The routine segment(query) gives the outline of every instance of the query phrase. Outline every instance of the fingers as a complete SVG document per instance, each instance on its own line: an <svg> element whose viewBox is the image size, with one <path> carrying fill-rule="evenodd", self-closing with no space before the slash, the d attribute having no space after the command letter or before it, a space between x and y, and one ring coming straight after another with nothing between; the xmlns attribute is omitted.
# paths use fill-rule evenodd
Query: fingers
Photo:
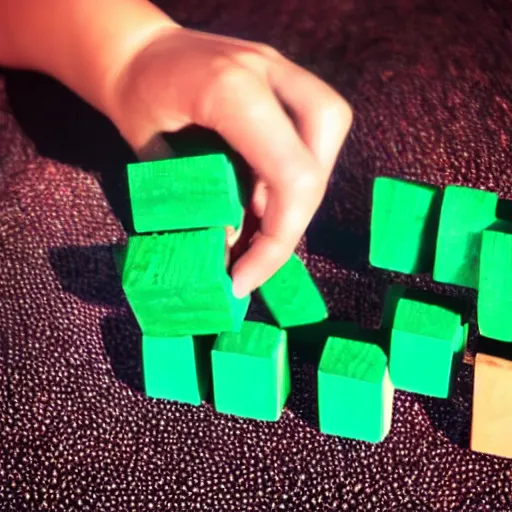
<svg viewBox="0 0 512 512"><path fill-rule="evenodd" d="M220 84L218 93L211 96L211 109L206 110L204 120L206 127L217 131L234 149L240 153L254 170L259 180L265 182L267 195L264 207L260 230L249 249L236 263L233 269L234 292L238 296L246 295L264 282L283 265L290 256L320 203L325 191L326 174L298 134L291 120L286 114L268 84L255 78L252 74L241 73L228 77L231 82Z"/></svg>
<svg viewBox="0 0 512 512"><path fill-rule="evenodd" d="M269 69L269 82L280 99L291 113L302 138L318 160L325 171L330 174L341 147L349 131L352 121L352 111L347 102L333 89L327 84L311 73L287 60L278 58Z"/></svg>

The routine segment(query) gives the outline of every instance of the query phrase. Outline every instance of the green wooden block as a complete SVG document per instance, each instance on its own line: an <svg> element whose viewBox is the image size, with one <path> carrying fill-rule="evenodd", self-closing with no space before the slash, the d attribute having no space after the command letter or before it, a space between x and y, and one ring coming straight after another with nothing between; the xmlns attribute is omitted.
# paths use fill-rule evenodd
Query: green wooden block
<svg viewBox="0 0 512 512"><path fill-rule="evenodd" d="M290 391L291 384L286 333L278 328L260 323L247 321L243 325L239 333L228 332L220 334L215 343L212 353L212 365L215 409L222 413L260 420L273 421L278 420Z"/></svg>
<svg viewBox="0 0 512 512"><path fill-rule="evenodd" d="M211 372L210 367L210 352L212 344L206 338L188 336L169 338L156 338L148 336L143 336L142 345L144 383L146 394L150 397L178 401L199 406L207 394Z"/></svg>
<svg viewBox="0 0 512 512"><path fill-rule="evenodd" d="M432 269L439 214L441 190L434 186L387 177L379 177L374 180L372 205L370 239L370 262L372 266L409 274L426 272Z"/></svg>
<svg viewBox="0 0 512 512"><path fill-rule="evenodd" d="M293 254L289 260L266 282L259 289L262 298L278 324L282 328L308 324L323 321L328 315L327 308L322 296L304 264L297 255Z"/></svg>
<svg viewBox="0 0 512 512"><path fill-rule="evenodd" d="M436 397L445 398L449 396L457 364L465 348L468 330L466 325L461 325L461 315L457 312L446 307L405 297L399 300L391 335L390 356L390 375L394 386L399 389Z"/></svg>
<svg viewBox="0 0 512 512"><path fill-rule="evenodd" d="M478 295L478 301L477 305L479 330L483 336L506 342L512 342L512 224L502 221L483 232L480 259Z"/></svg>
<svg viewBox="0 0 512 512"><path fill-rule="evenodd" d="M127 168L130 198L135 231L139 233L213 227L240 226L243 214L242 199L233 165L224 154L211 154L213 155L186 157L160 161L129 164Z"/></svg>
<svg viewBox="0 0 512 512"><path fill-rule="evenodd" d="M443 199L437 243L433 279L440 282L477 289L479 277L478 278L482 232L496 221L496 211L498 198L495 193L458 186L448 186L445 190Z"/></svg>
<svg viewBox="0 0 512 512"><path fill-rule="evenodd" d="M155 337L172 337L193 334L216 334L227 330L236 331L240 329L249 305L249 297L238 299L232 293L232 283L225 266L225 235L223 227L213 229L149 235L138 235L129 238L127 246L119 250L117 258L123 289L144 335Z"/></svg>
<svg viewBox="0 0 512 512"><path fill-rule="evenodd" d="M323 352L318 371L318 398L320 430L324 433L375 443L382 441L389 431L391 424L394 389L389 376L387 356L380 346L354 337L341 338L329 337Z"/></svg>

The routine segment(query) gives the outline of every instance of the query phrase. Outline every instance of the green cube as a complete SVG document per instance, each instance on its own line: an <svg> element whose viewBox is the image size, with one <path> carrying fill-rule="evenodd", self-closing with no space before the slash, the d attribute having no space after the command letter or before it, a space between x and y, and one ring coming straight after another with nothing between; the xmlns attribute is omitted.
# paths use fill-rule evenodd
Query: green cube
<svg viewBox="0 0 512 512"><path fill-rule="evenodd" d="M406 292L406 287L398 283L394 283L388 287L385 298L381 321L381 329L388 330L392 328L399 300L403 297Z"/></svg>
<svg viewBox="0 0 512 512"><path fill-rule="evenodd" d="M441 190L434 186L387 177L379 177L374 180L372 205L370 239L370 262L373 266L399 272L410 274L426 272L432 269L439 214Z"/></svg>
<svg viewBox="0 0 512 512"><path fill-rule="evenodd" d="M243 213L242 199L233 165L224 154L212 154L212 155L178 158L167 160L129 164L127 168L130 198L135 231L140 233L200 228L233 226L237 228L241 225Z"/></svg>
<svg viewBox="0 0 512 512"><path fill-rule="evenodd" d="M178 401L195 405L199 405L205 397L208 390L210 375L210 352L212 344L206 338L194 338L190 336L171 338L156 338L148 336L143 336L142 345L143 368L145 391L148 397Z"/></svg>
<svg viewBox="0 0 512 512"><path fill-rule="evenodd" d="M329 337L323 352L318 371L318 400L320 429L323 433L375 443L382 441L389 431L391 424L394 389L390 381L386 355L380 346L360 339Z"/></svg>
<svg viewBox="0 0 512 512"><path fill-rule="evenodd" d="M496 221L496 211L498 198L495 193L459 186L448 186L444 192L437 243L433 279L440 282L477 289L479 278L479 266L482 232Z"/></svg>
<svg viewBox="0 0 512 512"><path fill-rule="evenodd" d="M467 325L461 325L461 314L446 307L405 297L399 300L391 335L390 358L390 375L394 386L398 389L441 398L448 398L457 365L465 348L467 336Z"/></svg>
<svg viewBox="0 0 512 512"><path fill-rule="evenodd" d="M500 222L493 225L490 229L483 232L481 249L478 294L478 306L477 304L479 330L483 336L506 342L512 342L512 223Z"/></svg>
<svg viewBox="0 0 512 512"><path fill-rule="evenodd" d="M327 307L319 291L304 264L297 255L293 254L291 258L265 283L259 289L262 298L280 327L284 328L314 323L324 320L328 315Z"/></svg>
<svg viewBox="0 0 512 512"><path fill-rule="evenodd" d="M118 268L122 276L122 286L143 334L153 337L172 337L193 334L200 335L239 330L249 306L249 297L238 299L232 293L232 282L225 267L225 233L223 228L148 235L138 235L129 238L128 244L117 253Z"/></svg>
<svg viewBox="0 0 512 512"><path fill-rule="evenodd" d="M212 354L212 365L215 409L219 412L257 420L274 421L278 420L290 391L291 384L286 333L278 328L260 323L247 321L243 325L239 333L221 333L215 342Z"/></svg>

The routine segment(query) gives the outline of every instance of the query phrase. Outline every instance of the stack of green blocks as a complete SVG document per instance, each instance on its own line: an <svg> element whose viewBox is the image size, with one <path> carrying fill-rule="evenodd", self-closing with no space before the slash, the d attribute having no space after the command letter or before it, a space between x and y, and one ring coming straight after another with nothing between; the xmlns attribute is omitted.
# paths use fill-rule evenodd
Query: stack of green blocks
<svg viewBox="0 0 512 512"><path fill-rule="evenodd" d="M204 156L131 164L127 168L131 205L136 235L128 237L127 245L117 250L115 255L125 294L142 331L142 347L145 390L148 396L199 405L208 393L210 381L213 375L214 402L217 411L255 419L274 421L279 418L291 388L286 327L322 321L328 315L325 303L301 260L295 255L259 290L279 327L245 321L250 297L239 299L233 296L231 279L226 268L226 227L241 228L243 216L242 196L233 165L223 153Z"/></svg>

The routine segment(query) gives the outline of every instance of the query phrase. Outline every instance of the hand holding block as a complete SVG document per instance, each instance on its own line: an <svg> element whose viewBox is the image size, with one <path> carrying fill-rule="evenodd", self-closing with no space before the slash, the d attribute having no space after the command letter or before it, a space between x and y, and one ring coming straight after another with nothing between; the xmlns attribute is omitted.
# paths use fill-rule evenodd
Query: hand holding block
<svg viewBox="0 0 512 512"><path fill-rule="evenodd" d="M389 377L387 358L382 348L376 344L362 340L365 336L360 330L358 339L330 337L324 349L318 371L318 393L320 430L324 433L376 443L383 440L389 431L391 423L394 390Z"/></svg>
<svg viewBox="0 0 512 512"><path fill-rule="evenodd" d="M392 382L397 389L443 398L448 398L451 389L451 385L456 365L464 350L468 332L467 325L461 325L461 314L442 306L406 297L399 300L393 325L391 337L390 358L390 373Z"/></svg>
<svg viewBox="0 0 512 512"><path fill-rule="evenodd" d="M327 307L319 291L305 266L297 255L293 254L286 264L265 283L259 289L260 293L263 300L280 327L284 328L314 323L324 320L328 315Z"/></svg>
<svg viewBox="0 0 512 512"><path fill-rule="evenodd" d="M465 187L449 185L445 190L442 204L433 277L435 281L466 287L477 288L482 232L496 221L496 211L498 198L495 193Z"/></svg>
<svg viewBox="0 0 512 512"><path fill-rule="evenodd" d="M143 333L152 337L172 337L193 334L215 334L228 330L239 330L248 308L249 298L239 299L235 298L232 291L232 283L225 266L225 233L222 227L213 229L149 235L138 235L129 238L127 246L120 250L117 257L119 270L122 276L122 285L128 300Z"/></svg>
<svg viewBox="0 0 512 512"><path fill-rule="evenodd" d="M480 259L478 294L478 326L482 336L508 342L512 342L512 223L499 222L483 232Z"/></svg>
<svg viewBox="0 0 512 512"><path fill-rule="evenodd" d="M196 405L200 405L208 390L210 374L210 352L212 344L207 338L187 336L172 338L155 338L143 335L142 344L143 370L146 396L177 401Z"/></svg>
<svg viewBox="0 0 512 512"><path fill-rule="evenodd" d="M512 458L512 409L510 405L512 401L512 363L510 350L505 354L488 354L480 352L476 355L474 371L474 382L471 439L470 448L475 451L502 457ZM485 340L485 343L501 344L492 340Z"/></svg>
<svg viewBox="0 0 512 512"><path fill-rule="evenodd" d="M212 154L212 155L181 158L160 161L129 164L127 168L130 198L135 231L140 233L214 227L240 226L243 214L243 209L240 192L235 171L231 163L224 154Z"/></svg>
<svg viewBox="0 0 512 512"><path fill-rule="evenodd" d="M434 260L434 250L437 231L441 192L437 187L386 177L377 177L374 183L372 205L370 239L370 262L372 266L409 274L426 272L431 270Z"/></svg>
<svg viewBox="0 0 512 512"><path fill-rule="evenodd" d="M286 333L278 328L260 323L247 321L243 325L240 333L223 333L219 335L212 351L212 364L215 408L219 412L258 420L275 421L279 419L290 390L290 374Z"/></svg>

